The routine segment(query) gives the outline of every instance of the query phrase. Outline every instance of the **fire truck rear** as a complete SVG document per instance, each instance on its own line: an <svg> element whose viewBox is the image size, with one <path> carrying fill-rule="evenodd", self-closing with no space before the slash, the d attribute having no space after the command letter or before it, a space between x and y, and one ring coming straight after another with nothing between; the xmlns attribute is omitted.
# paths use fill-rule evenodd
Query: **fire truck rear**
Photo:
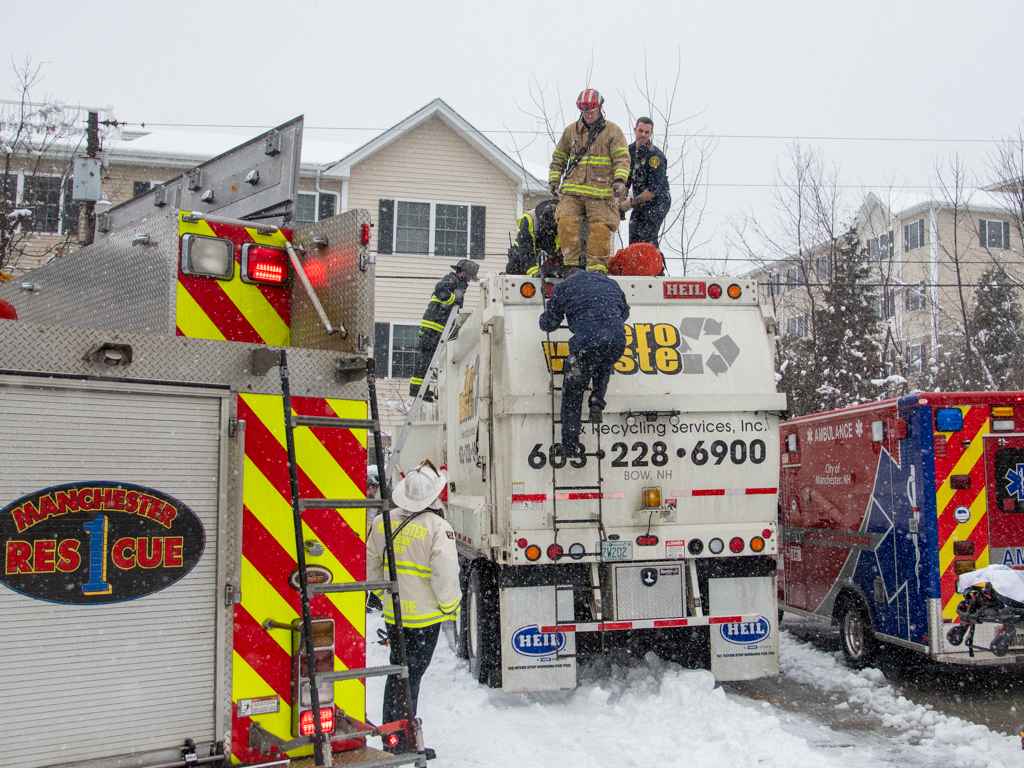
<svg viewBox="0 0 1024 768"><path fill-rule="evenodd" d="M89 766L93 768L280 763L310 752L309 736L316 731L300 612L299 578L281 380L267 359L287 350L293 416L313 424L294 428L300 495L331 500L343 508L306 508L301 520L309 584L342 586L364 579L367 345L373 326L373 269L368 252L369 214L354 210L293 232L280 226L297 189L302 127L301 117L104 215L94 244L0 286L0 297L16 308L19 320L0 320L0 464L1 613L0 684L10 700L0 711L0 766ZM312 596L314 670L322 677L366 666L364 595L353 591ZM349 718L365 718L365 674L318 684L321 728L336 749L363 749L366 734L354 734ZM330 334L312 300L315 293L330 321L341 332Z"/></svg>
<svg viewBox="0 0 1024 768"><path fill-rule="evenodd" d="M992 646L998 624L978 624L971 649L963 641L963 634L946 637L958 623L957 576L996 563L1024 570L1024 392L974 393L925 393L788 420L782 426L781 516L783 540L780 592L784 610L803 616L827 619L838 625L845 655L853 665L869 664L879 641L910 648L938 661L968 664L995 664L1024 661L1024 638L1018 635L1004 647Z"/></svg>
<svg viewBox="0 0 1024 768"><path fill-rule="evenodd" d="M449 514L463 561L464 597L458 632L460 646L478 679L517 692L565 689L576 686L577 658L620 643L656 649L690 664L710 668L722 681L777 675L778 653L775 583L778 412L785 407L785 396L774 392L771 319L759 304L755 284L699 279L616 277L630 304L626 352L614 368L602 423L585 423L581 440L588 455L567 460L556 451L562 368L568 355L568 330L546 335L538 329L546 285L540 279L494 274L480 285L481 300L443 351L438 421L418 423L398 463L407 468L426 458L447 462L451 475Z"/></svg>

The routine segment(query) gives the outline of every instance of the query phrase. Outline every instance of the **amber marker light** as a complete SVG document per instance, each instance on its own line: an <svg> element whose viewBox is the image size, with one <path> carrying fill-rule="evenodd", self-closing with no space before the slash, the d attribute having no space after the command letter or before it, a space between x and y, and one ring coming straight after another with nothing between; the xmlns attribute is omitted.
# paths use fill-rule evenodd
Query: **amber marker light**
<svg viewBox="0 0 1024 768"><path fill-rule="evenodd" d="M520 292L522 296L526 298L530 298L534 296L536 292L536 286L532 283L528 282L524 282L520 288Z"/></svg>
<svg viewBox="0 0 1024 768"><path fill-rule="evenodd" d="M733 299L738 299L741 294L741 287L737 284L733 284L728 287L727 292L728 296Z"/></svg>

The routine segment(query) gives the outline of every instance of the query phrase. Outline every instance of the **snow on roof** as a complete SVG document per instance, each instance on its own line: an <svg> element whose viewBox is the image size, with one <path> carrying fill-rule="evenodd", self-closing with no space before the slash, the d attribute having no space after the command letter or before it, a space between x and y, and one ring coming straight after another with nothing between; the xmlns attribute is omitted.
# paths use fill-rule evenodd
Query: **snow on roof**
<svg viewBox="0 0 1024 768"><path fill-rule="evenodd" d="M177 167L189 167L226 152L250 140L262 132L257 130L247 133L224 133L168 130L161 129L144 132L125 132L121 140L108 140L106 150L111 157L119 160L140 162L149 165L167 165ZM313 140L304 134L302 146L302 164L305 170L333 163L354 151L358 145L331 141Z"/></svg>
<svg viewBox="0 0 1024 768"><path fill-rule="evenodd" d="M942 190L936 190L931 193L916 193L899 190L871 191L866 197L857 220L858 225L863 223L874 204L881 206L894 218L901 219L931 208L951 208ZM968 209L972 211L1003 213L1007 211L1008 201L1005 195L976 188L967 188L962 191L962 195Z"/></svg>

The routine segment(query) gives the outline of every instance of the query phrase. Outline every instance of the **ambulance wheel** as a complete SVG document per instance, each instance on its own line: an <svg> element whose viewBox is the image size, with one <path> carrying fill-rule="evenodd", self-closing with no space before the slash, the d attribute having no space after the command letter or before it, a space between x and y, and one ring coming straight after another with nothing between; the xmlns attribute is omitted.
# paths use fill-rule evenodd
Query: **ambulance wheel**
<svg viewBox="0 0 1024 768"><path fill-rule="evenodd" d="M870 621L865 610L853 602L845 606L840 617L840 635L843 653L849 666L859 669L868 666L873 660L876 650L876 642L872 633Z"/></svg>
<svg viewBox="0 0 1024 768"><path fill-rule="evenodd" d="M471 674L477 681L493 687L501 687L500 632L500 621L497 583L494 565L484 560L478 560L473 564L469 579L468 604L466 627L468 637L467 648Z"/></svg>

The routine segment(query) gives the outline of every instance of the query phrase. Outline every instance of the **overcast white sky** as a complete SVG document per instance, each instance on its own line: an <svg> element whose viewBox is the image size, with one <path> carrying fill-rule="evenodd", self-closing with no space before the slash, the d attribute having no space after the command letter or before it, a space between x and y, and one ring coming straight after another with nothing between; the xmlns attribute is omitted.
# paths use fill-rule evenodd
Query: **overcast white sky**
<svg viewBox="0 0 1024 768"><path fill-rule="evenodd" d="M1014 0L967 3L944 0L773 2L533 2L320 2L304 1L48 2L38 0L5 8L4 58L20 63L27 55L44 64L46 92L72 103L115 106L117 118L135 123L273 125L305 113L307 126L385 129L439 96L500 145L511 149L507 130L530 131L535 125L519 108L530 103L529 82L535 75L570 115L592 61L591 85L606 95L606 115L629 132L623 94L637 113L641 99L633 78L643 76L643 61L663 89L673 85L678 55L683 63L675 113L699 115L687 124L720 137L710 166L711 199L706 225L718 231L705 253L721 253L729 219L749 209L763 216L771 168L788 140L737 136L804 137L838 162L848 183L925 191L932 182L934 157L959 151L982 178L991 139L1014 132L1020 124L1018 33L1024 21L1024 3ZM373 133L338 130L309 132L306 136L359 144ZM545 137L524 152L532 166L546 166L552 147Z"/></svg>

